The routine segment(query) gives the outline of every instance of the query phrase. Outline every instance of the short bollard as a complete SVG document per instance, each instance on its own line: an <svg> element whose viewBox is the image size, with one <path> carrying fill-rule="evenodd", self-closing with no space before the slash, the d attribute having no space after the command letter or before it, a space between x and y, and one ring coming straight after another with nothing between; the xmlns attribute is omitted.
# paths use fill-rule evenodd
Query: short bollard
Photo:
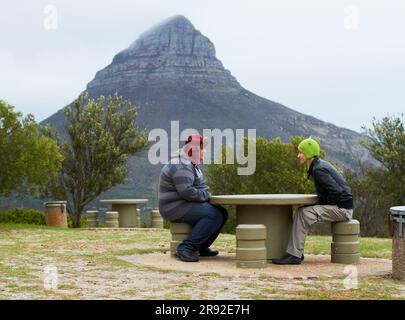
<svg viewBox="0 0 405 320"><path fill-rule="evenodd" d="M239 224L236 229L236 239L237 243L236 254L236 263L237 267L242 268L264 268L267 266L266 231L266 226L259 224Z"/></svg>
<svg viewBox="0 0 405 320"><path fill-rule="evenodd" d="M151 227L154 228L163 228L164 224L163 219L160 214L159 210L152 210L151 217Z"/></svg>
<svg viewBox="0 0 405 320"><path fill-rule="evenodd" d="M119 213L116 211L107 211L106 214L106 227L113 228L118 228L119 226L119 220L118 222Z"/></svg>
<svg viewBox="0 0 405 320"><path fill-rule="evenodd" d="M358 264L360 259L360 245L359 241L360 227L360 222L354 219L349 221L335 222L332 223L332 232L331 255L331 263L350 264Z"/></svg>
<svg viewBox="0 0 405 320"><path fill-rule="evenodd" d="M141 211L140 209L136 209L137 221L137 227L140 228L142 227L141 222Z"/></svg>
<svg viewBox="0 0 405 320"><path fill-rule="evenodd" d="M177 247L182 241L188 237L192 230L192 226L188 224L182 223L171 223L170 226L170 230L172 238L171 239L170 247L171 255L174 256L177 249Z"/></svg>
<svg viewBox="0 0 405 320"><path fill-rule="evenodd" d="M94 228L98 227L98 211L96 210L88 210L87 212L86 210L87 223L87 227L90 228Z"/></svg>

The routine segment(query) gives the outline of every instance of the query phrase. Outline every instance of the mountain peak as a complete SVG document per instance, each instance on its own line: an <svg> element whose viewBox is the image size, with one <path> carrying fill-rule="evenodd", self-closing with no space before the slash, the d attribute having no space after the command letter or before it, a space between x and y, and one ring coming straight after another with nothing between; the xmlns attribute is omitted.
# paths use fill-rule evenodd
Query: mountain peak
<svg viewBox="0 0 405 320"><path fill-rule="evenodd" d="M185 31L196 31L193 25L185 16L181 15L177 15L168 18L154 26L147 31L142 34L141 37L144 37L152 33L161 32L162 30L166 30L168 29L173 32L177 32L176 31L181 33Z"/></svg>
<svg viewBox="0 0 405 320"><path fill-rule="evenodd" d="M181 15L176 15L178 16L171 17L154 26L142 34L128 49L130 51L145 51L162 54L193 55L205 55L215 57L215 48L209 39L201 35L201 33L195 29L192 23L185 17ZM201 42L197 48L195 45L195 39ZM195 49L204 49L202 52Z"/></svg>
<svg viewBox="0 0 405 320"><path fill-rule="evenodd" d="M88 85L88 89L101 86L105 88L114 84L113 90L146 86L155 86L171 84L183 86L209 86L240 87L238 82L216 57L214 44L205 36L201 34L185 16L179 15L169 18L142 33L138 39L126 49L117 54L110 65L97 73L95 78Z"/></svg>

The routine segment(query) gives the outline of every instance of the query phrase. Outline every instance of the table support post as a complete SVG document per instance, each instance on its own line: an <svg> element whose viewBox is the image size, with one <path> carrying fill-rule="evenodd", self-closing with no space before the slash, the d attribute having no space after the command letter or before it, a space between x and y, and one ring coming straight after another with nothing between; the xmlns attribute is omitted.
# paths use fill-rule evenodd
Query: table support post
<svg viewBox="0 0 405 320"><path fill-rule="evenodd" d="M119 213L119 227L124 227L128 228L133 227L137 227L137 219L136 204L112 204L112 211L118 211Z"/></svg>
<svg viewBox="0 0 405 320"><path fill-rule="evenodd" d="M286 253L286 251L292 226L292 219L293 209L291 205L236 205L236 212L237 224L264 224L267 229L267 237L266 241L267 253L267 259L269 260L283 257Z"/></svg>

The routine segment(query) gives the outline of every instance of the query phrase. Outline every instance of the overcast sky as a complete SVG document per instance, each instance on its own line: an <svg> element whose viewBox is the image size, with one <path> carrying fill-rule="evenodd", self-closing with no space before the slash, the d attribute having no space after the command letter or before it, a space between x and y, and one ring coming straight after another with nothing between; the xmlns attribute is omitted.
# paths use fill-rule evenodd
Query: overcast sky
<svg viewBox="0 0 405 320"><path fill-rule="evenodd" d="M327 0L286 0L282 1L264 0L121 0L107 1L85 0L1 0L0 9L0 99L5 100L24 113L33 113L39 122L76 98L98 71L110 63L116 53L126 48L143 32L168 17L179 14L186 16L197 28L214 43L218 57L246 89L296 110L338 125L360 131L362 125L370 126L373 116L380 118L388 114L398 114L405 109L405 0ZM57 29L50 19L49 4L57 9Z"/></svg>

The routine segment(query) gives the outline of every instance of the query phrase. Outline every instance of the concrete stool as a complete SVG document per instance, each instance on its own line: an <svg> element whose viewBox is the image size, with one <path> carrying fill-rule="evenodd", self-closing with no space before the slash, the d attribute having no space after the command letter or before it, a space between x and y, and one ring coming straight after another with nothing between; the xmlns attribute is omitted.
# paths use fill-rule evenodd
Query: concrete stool
<svg viewBox="0 0 405 320"><path fill-rule="evenodd" d="M116 211L107 211L106 214L106 227L114 228L118 228L119 226L119 222L118 217L119 219L119 213Z"/></svg>
<svg viewBox="0 0 405 320"><path fill-rule="evenodd" d="M359 221L353 219L349 221L335 222L332 223L332 231L333 241L331 244L331 263L352 264L358 264L360 257L360 246L359 239L360 229L360 225Z"/></svg>
<svg viewBox="0 0 405 320"><path fill-rule="evenodd" d="M87 223L87 227L91 228L95 228L98 227L98 211L96 210L88 210L87 212L86 210Z"/></svg>
<svg viewBox="0 0 405 320"><path fill-rule="evenodd" d="M141 209L136 209L136 225L138 228L142 228L141 219Z"/></svg>
<svg viewBox="0 0 405 320"><path fill-rule="evenodd" d="M170 243L170 247L171 255L174 256L178 245L185 239L188 237L192 230L192 226L188 224L184 223L171 223L170 226L170 230L172 238Z"/></svg>
<svg viewBox="0 0 405 320"><path fill-rule="evenodd" d="M164 222L163 224L163 219L160 214L159 210L152 210L151 215L151 227L154 228L163 228Z"/></svg>
<svg viewBox="0 0 405 320"><path fill-rule="evenodd" d="M142 227L141 222L141 213L140 209L136 209L137 221L137 227L140 228Z"/></svg>
<svg viewBox="0 0 405 320"><path fill-rule="evenodd" d="M267 264L266 235L267 235L266 226L261 224L239 224L236 229L236 239L237 243L236 254L236 261L237 267L244 268L265 268Z"/></svg>

